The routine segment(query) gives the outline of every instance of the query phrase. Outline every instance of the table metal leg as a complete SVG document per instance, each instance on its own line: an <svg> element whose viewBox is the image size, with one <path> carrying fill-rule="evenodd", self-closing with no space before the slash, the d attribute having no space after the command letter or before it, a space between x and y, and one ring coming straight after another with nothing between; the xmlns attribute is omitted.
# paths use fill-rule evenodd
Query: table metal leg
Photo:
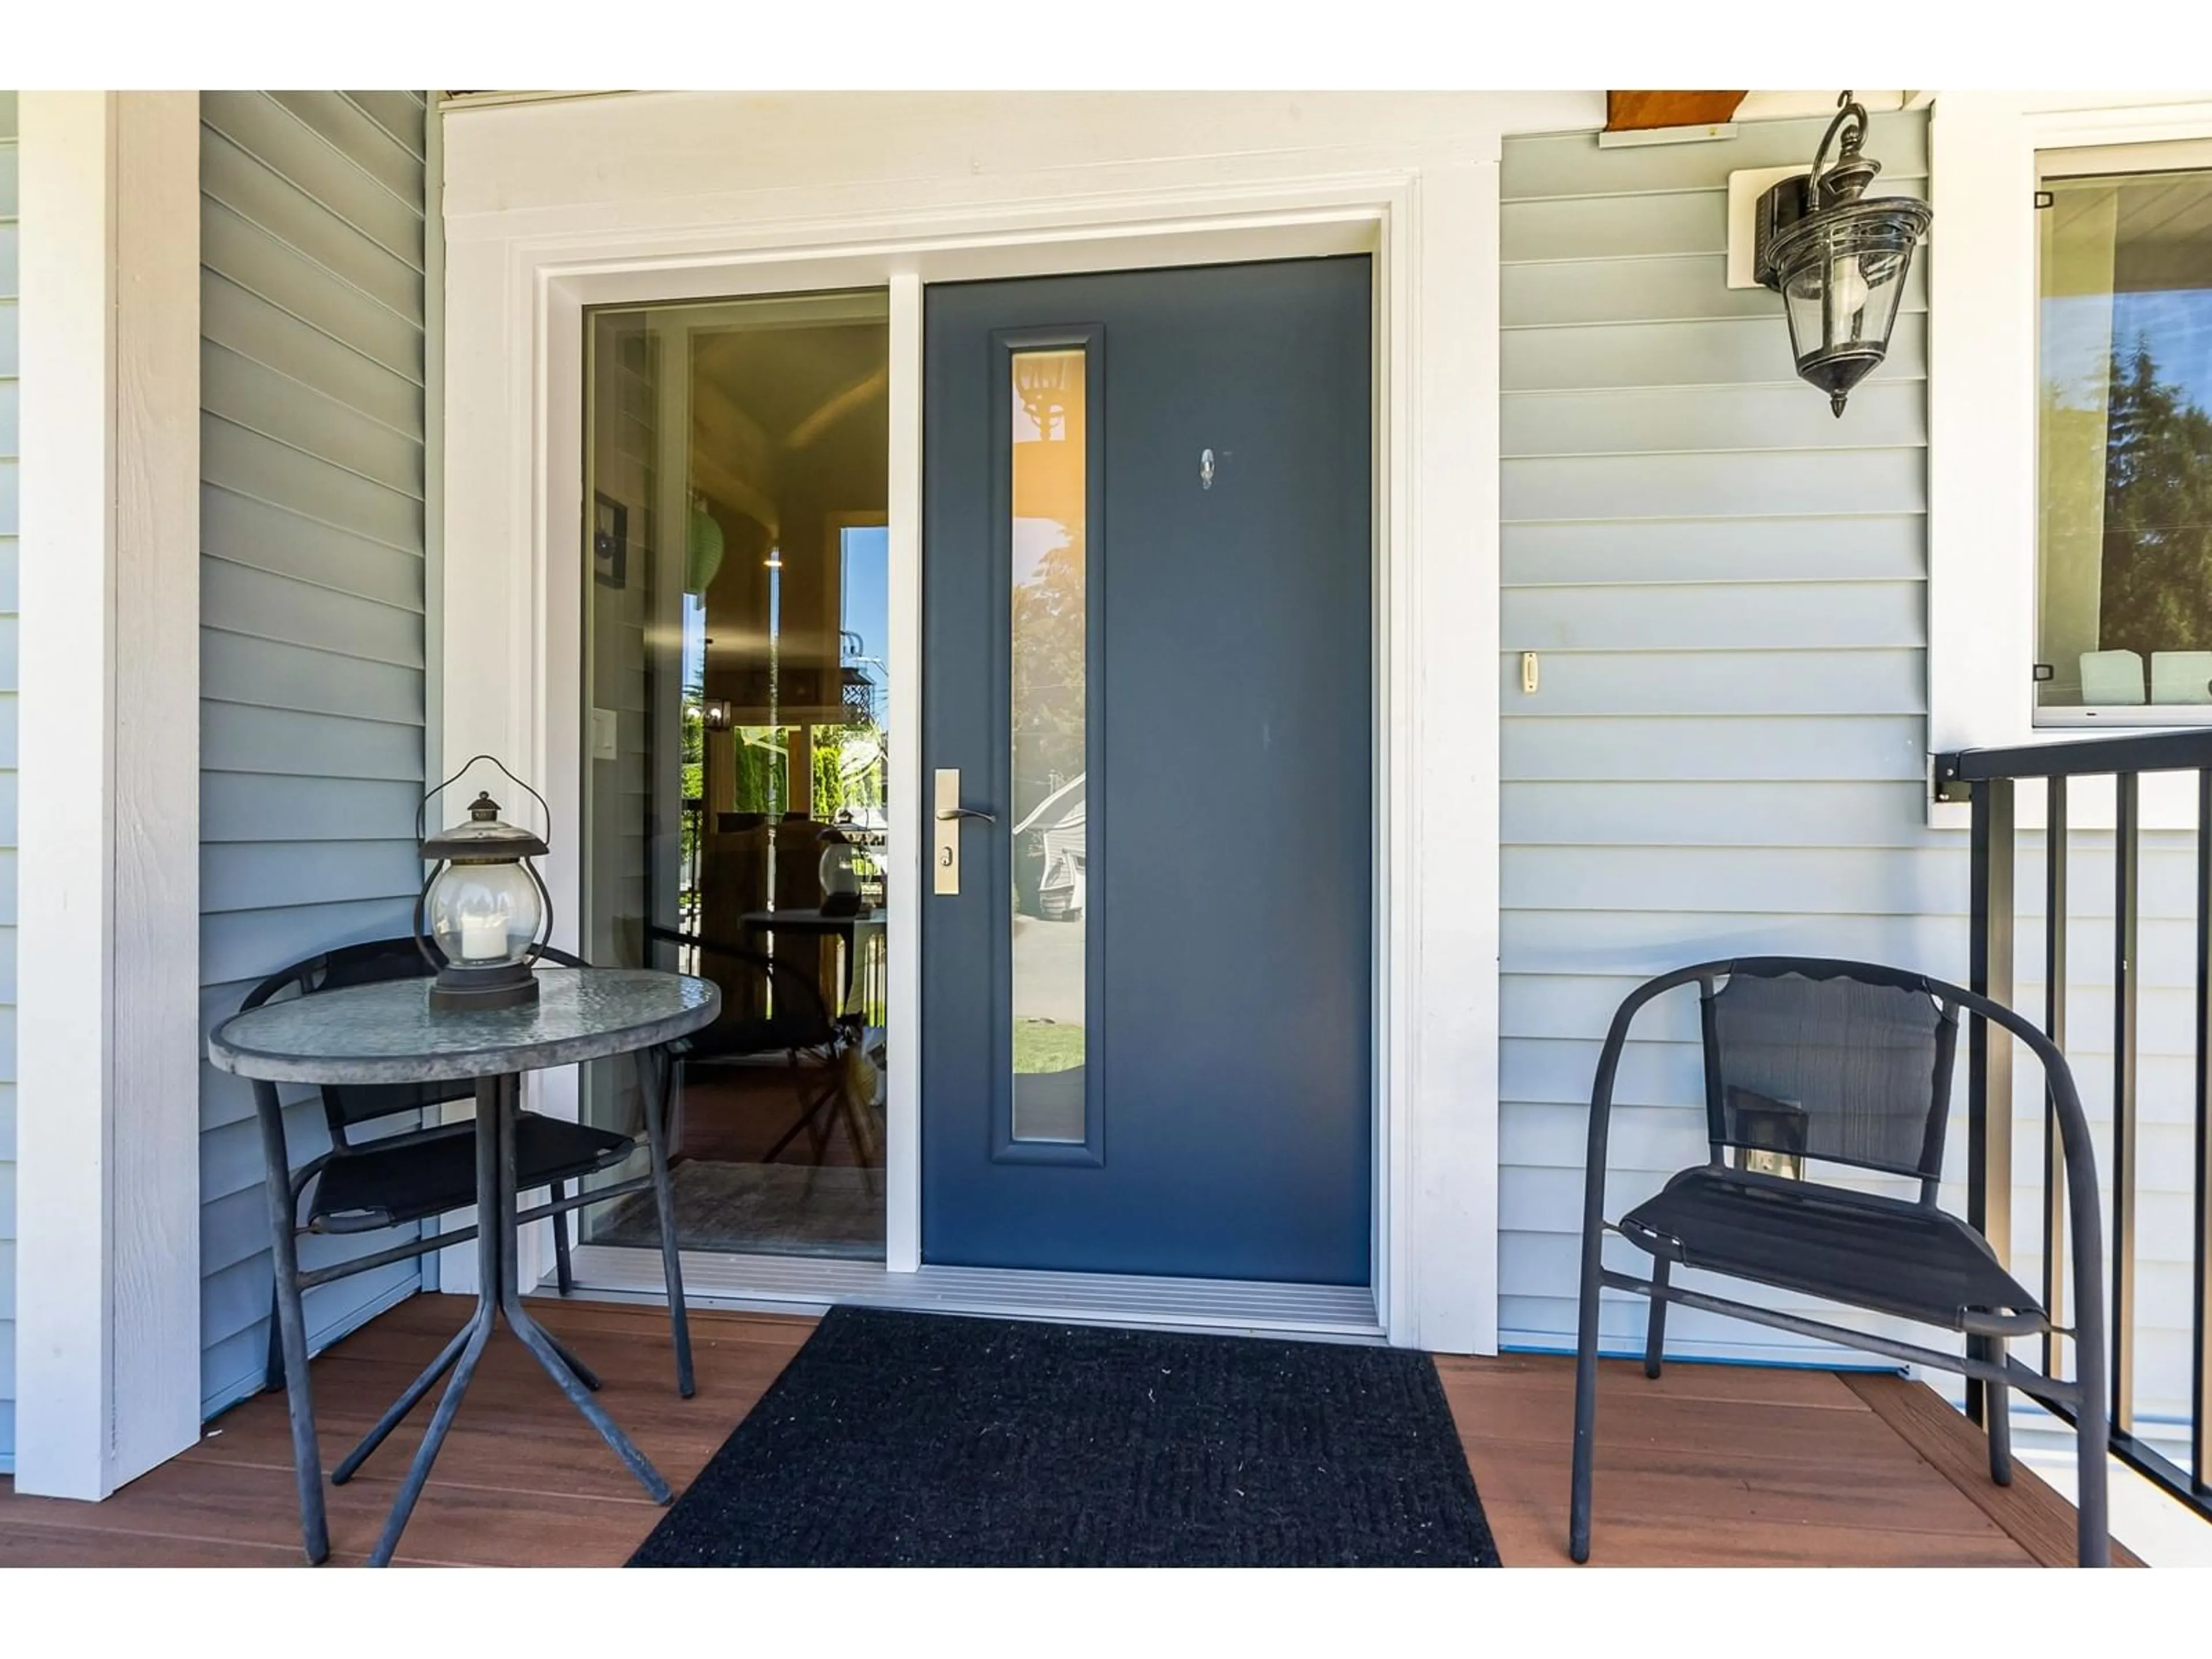
<svg viewBox="0 0 2212 1659"><path fill-rule="evenodd" d="M497 1112L499 1150L498 1233L504 1242L498 1282L499 1306L511 1328L538 1359L550 1376L658 1504L668 1504L674 1495L667 1482L594 1400L564 1359L561 1350L524 1308L520 1292L517 1254L514 1247L514 1221L515 1135L512 1109L504 1103ZM514 1098L514 1079L504 1079L507 1102Z"/></svg>
<svg viewBox="0 0 2212 1659"><path fill-rule="evenodd" d="M332 1485L344 1485L457 1360L476 1327L475 1316L457 1333L430 1366L424 1370L385 1413L362 1442L336 1467L331 1477Z"/></svg>
<svg viewBox="0 0 2212 1659"><path fill-rule="evenodd" d="M591 1396L600 1379L537 1323L523 1307L518 1282L516 1112L520 1079L510 1075L478 1079L476 1113L478 1298L474 1314L433 1365L421 1375L342 1468L341 1480L351 1475L450 1365L453 1372L400 1488L370 1559L370 1565L387 1565L424 1486L497 1320L503 1314L508 1325L657 1503L669 1503L673 1494L665 1480Z"/></svg>
<svg viewBox="0 0 2212 1659"><path fill-rule="evenodd" d="M655 1048L642 1055L646 1091L646 1125L664 1269L664 1281L669 1301L679 1395L690 1399L696 1392L694 1366L682 1282L674 1198L669 1161L669 1111L675 1062L665 1048Z"/></svg>
<svg viewBox="0 0 2212 1659"><path fill-rule="evenodd" d="M588 1390L598 1393L603 1386L602 1380L562 1342L550 1332L544 1332L547 1340L576 1378Z"/></svg>
<svg viewBox="0 0 2212 1659"><path fill-rule="evenodd" d="M496 1316L503 1259L511 1255L512 1194L502 1203L501 1146L512 1137L501 1133L511 1078L484 1078L477 1081L476 1121L478 1297L477 1309L459 1339L463 1343L453 1373L407 1473L368 1563L374 1566L388 1565L489 1340Z"/></svg>
<svg viewBox="0 0 2212 1659"><path fill-rule="evenodd" d="M272 1262L276 1290L273 1311L284 1369L304 1553L311 1564L320 1565L329 1554L326 1515L320 1482L319 1446L312 1401L307 1344L296 1260L295 1213L281 1117L271 1085L262 1085L268 1096L256 1102L267 1167L265 1184L272 1235Z"/></svg>

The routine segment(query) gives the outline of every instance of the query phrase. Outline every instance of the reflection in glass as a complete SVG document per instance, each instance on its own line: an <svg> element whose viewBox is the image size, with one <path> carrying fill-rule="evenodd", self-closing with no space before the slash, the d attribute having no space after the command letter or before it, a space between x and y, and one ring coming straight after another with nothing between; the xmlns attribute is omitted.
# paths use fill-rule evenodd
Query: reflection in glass
<svg viewBox="0 0 2212 1659"><path fill-rule="evenodd" d="M888 706L888 305L878 290L593 311L587 322L586 487L592 503L585 590L585 825L580 952L596 964L677 969L715 981L725 1008L689 1056L673 1142L678 1229L686 1249L881 1258L884 1242L884 887ZM629 1134L642 1127L635 1067L620 1060L583 1068L585 1120ZM640 1195L581 1213L587 1243L655 1246L653 1206Z"/></svg>
<svg viewBox="0 0 2212 1659"><path fill-rule="evenodd" d="M1087 670L1085 357L1078 349L1018 352L1012 360L1012 786L1013 882L1012 963L1012 1135L1016 1140L1081 1143L1085 1139Z"/></svg>
<svg viewBox="0 0 2212 1659"><path fill-rule="evenodd" d="M2118 174L2045 180L2052 204L2039 211L2039 706L2042 709L2212 704L2212 170Z"/></svg>

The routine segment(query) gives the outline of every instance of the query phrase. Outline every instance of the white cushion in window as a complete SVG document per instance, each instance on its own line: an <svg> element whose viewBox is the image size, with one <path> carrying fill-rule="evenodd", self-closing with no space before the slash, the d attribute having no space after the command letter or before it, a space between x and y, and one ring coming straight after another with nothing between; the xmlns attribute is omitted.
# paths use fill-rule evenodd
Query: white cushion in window
<svg viewBox="0 0 2212 1659"><path fill-rule="evenodd" d="M2083 653L2080 658L2082 704L2091 706L2141 705L2146 701L2143 659L2139 653L2124 649Z"/></svg>
<svg viewBox="0 0 2212 1659"><path fill-rule="evenodd" d="M2212 651L2154 652L2151 658L2151 702L2161 704L2212 704Z"/></svg>

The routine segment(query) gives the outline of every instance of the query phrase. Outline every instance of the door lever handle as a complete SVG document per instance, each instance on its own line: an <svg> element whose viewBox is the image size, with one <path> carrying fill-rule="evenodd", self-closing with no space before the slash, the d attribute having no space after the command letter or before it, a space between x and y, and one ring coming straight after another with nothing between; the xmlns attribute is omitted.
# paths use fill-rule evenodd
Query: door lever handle
<svg viewBox="0 0 2212 1659"><path fill-rule="evenodd" d="M934 832L932 858L933 893L942 896L957 895L960 892L961 820L973 818L994 825L998 822L992 813L961 805L960 774L957 769L937 769L933 777Z"/></svg>

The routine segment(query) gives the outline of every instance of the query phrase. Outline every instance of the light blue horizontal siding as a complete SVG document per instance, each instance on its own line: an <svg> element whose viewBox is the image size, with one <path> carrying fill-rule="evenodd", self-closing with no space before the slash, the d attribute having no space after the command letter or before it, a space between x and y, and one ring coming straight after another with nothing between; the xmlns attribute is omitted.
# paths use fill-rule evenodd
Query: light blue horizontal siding
<svg viewBox="0 0 2212 1659"><path fill-rule="evenodd" d="M201 987L204 1025L224 1019L259 976L331 945L405 931L419 871L411 833L424 757L423 101L414 94L222 93L203 94ZM210 1415L258 1387L266 1350L270 1270L260 1153L250 1086L204 1066L201 1099L203 1406ZM407 1263L326 1285L307 1297L313 1340L328 1341L412 1291L420 1273ZM295 1164L322 1150L325 1131L312 1091L286 1091L286 1124ZM306 1242L301 1258L311 1266L389 1243L382 1237Z"/></svg>
<svg viewBox="0 0 2212 1659"><path fill-rule="evenodd" d="M18 528L20 394L18 380L17 227L18 179L15 94L0 91L0 1473L12 1473L15 1452L15 855Z"/></svg>
<svg viewBox="0 0 2212 1659"><path fill-rule="evenodd" d="M1964 978L1967 890L1964 836L1926 829L1925 269L1908 286L1888 361L1836 420L1820 395L1795 379L1778 300L1724 286L1727 174L1808 158L1821 132L1816 123L1759 124L1730 142L1601 150L1589 133L1510 140L1502 167L1502 497L1501 1338L1510 1345L1571 1346L1589 1095L1601 1037L1619 1000L1649 975L1692 961L1769 952L1859 956ZM2185 1396L2193 937L2189 836L2149 834L2143 852L2140 1407L2172 1413ZM1615 1215L1704 1152L1694 998L1648 1010L1623 1058L1607 1200ZM2077 831L2072 856L2073 1057L2101 1147L2111 1111L2112 836ZM2021 1066L2014 1263L2033 1285L2042 1110L2031 1066ZM1811 1358L1832 1351L1677 1310L1669 1344L1723 1358ZM1925 191L1925 119L1880 116L1869 143L1888 185ZM2040 1007L2040 837L2021 837L2019 1002ZM1640 1343L1644 1308L1625 1297L1601 1316L1608 1344ZM1540 653L1540 690L1520 691L1522 651Z"/></svg>
<svg viewBox="0 0 2212 1659"><path fill-rule="evenodd" d="M1696 959L1759 951L1866 955L1955 972L1963 967L1964 854L1957 840L1923 829L1926 654L1925 289L1916 280L1886 364L1839 422L1795 374L1774 297L1725 287L1727 174L1811 155L1818 124L1758 125L1729 143L1603 150L1588 133L1509 141L1502 171L1502 556L1501 1339L1512 1346L1571 1345L1587 1101L1601 1038L1620 999L1649 975ZM1703 1152L1694 1005L1652 1009L1623 1059L1607 1198L1615 1215ZM1669 1320L1670 1344L1719 1358L1779 1358L1804 1351L1777 1334L1709 1317ZM1887 118L1869 143L1898 179L1924 173L1924 122ZM1641 1340L1643 1309L1626 1299L1605 1307L1601 1327L1616 1346ZM1540 690L1520 690L1522 651L1540 653Z"/></svg>

